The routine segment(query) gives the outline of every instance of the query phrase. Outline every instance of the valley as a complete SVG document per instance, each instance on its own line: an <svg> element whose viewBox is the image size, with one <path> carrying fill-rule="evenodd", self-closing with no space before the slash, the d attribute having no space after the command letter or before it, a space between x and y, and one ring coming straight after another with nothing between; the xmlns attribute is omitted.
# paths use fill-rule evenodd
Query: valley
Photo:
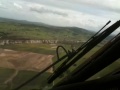
<svg viewBox="0 0 120 90"><path fill-rule="evenodd" d="M94 34L96 32L91 32L91 31L80 28L74 27L57 27L39 23L24 21L15 20L11 19L0 18L0 90L11 90L16 87L20 85L24 82L28 80L39 72L40 72L48 66L50 65L57 60L56 54L56 50L57 46L61 45L65 47L66 49L71 51L73 48L76 49L80 46ZM37 78L21 89L22 90L35 90L37 89L42 90L46 90L46 88L50 88L53 84L47 84L47 80L54 71L61 63L59 63ZM103 46L111 37L108 38L94 48L82 58L81 59L81 60L77 62L59 78L53 83L56 83L71 72L78 66L82 64L85 60ZM113 70L120 66L119 65L119 60L112 65L94 76L90 79L95 79L104 75L111 70ZM61 48L59 52L61 56L67 54Z"/></svg>

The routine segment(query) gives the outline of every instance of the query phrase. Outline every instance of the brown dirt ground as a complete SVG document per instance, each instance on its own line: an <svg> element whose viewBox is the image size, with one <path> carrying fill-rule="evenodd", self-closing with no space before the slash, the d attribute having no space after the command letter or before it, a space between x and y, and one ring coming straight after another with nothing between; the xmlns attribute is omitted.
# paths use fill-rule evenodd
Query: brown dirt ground
<svg viewBox="0 0 120 90"><path fill-rule="evenodd" d="M0 67L10 68L18 70L26 70L35 71L39 72L44 69L51 64L52 64L52 58L55 56L51 55L47 55L35 53L29 52L23 52L11 50L5 49L0 49ZM47 71L52 73L53 72L53 68L52 68Z"/></svg>

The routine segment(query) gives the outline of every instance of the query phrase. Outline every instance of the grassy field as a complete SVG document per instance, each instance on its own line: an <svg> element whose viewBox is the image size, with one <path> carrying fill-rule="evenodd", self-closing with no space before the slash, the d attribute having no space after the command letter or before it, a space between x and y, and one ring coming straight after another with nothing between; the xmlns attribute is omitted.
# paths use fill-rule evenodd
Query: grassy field
<svg viewBox="0 0 120 90"><path fill-rule="evenodd" d="M19 71L19 72L15 78L13 79L12 83L6 84L4 84L4 81L13 74L14 70L15 69L10 69L0 68L0 90L11 90L20 85L24 82L31 78L33 76L37 74L39 72L27 71ZM36 79L34 80L30 83L21 89L22 90L27 90L45 88L43 87L47 86L47 81L46 77L47 79L50 75L50 73L46 73L48 72L45 73Z"/></svg>
<svg viewBox="0 0 120 90"><path fill-rule="evenodd" d="M45 87L47 84L47 79L50 75L50 73L46 73L48 72L45 73L37 78L37 79L34 80L20 90L25 90L36 89L40 89L41 87L41 89ZM14 88L20 85L24 82L26 81L38 73L38 72L24 71L19 71L18 75L14 78L13 83L15 84L13 86ZM27 87L28 89L26 89ZM28 87L29 87L30 88L28 88Z"/></svg>
<svg viewBox="0 0 120 90"><path fill-rule="evenodd" d="M50 45L44 44L39 45L41 44L16 44L12 45L8 45L0 46L0 48L4 48L20 51L35 52L35 53L50 54L55 55L55 50L56 49L50 48L54 46ZM22 90L27 90L43 88L43 87L47 86L47 79L50 75L50 73L44 73L43 75L30 83L21 89ZM56 83L63 79L63 77L65 77L69 74L80 65L90 56L98 50L101 46L97 45L99 46L97 46L94 48L88 53L77 62L71 67L62 75L57 80L56 79L54 83ZM14 87L12 88L16 87L30 78L36 74L38 72L24 71L19 71L18 75L14 78L12 87ZM111 72L118 67L119 67L120 63L116 62L114 62L114 63L107 67L103 70L95 75L88 80L99 78L97 77L101 77L105 75L110 72ZM8 88L6 89L8 90L9 87L10 89L10 86L0 85L1 86L0 88ZM66 47L64 48L66 48L68 49L66 50L71 49L70 45L64 45L64 44L62 45ZM66 53L62 50L60 50L60 56L64 55ZM57 59L56 55L53 59L53 63L54 62L57 60L56 57ZM62 62L56 65L55 66L54 68L57 68ZM1 74L3 72L5 72L1 70ZM7 77L8 76L4 77L7 78ZM76 48L78 47L77 45Z"/></svg>
<svg viewBox="0 0 120 90"><path fill-rule="evenodd" d="M14 88L18 86L24 82L29 79L33 76L39 72L27 71L19 71L18 75L14 78L12 84L11 83L8 85L4 84L3 82L14 73L15 70L14 69L10 69L0 68L0 90L10 90L10 88ZM55 49L51 48L52 46L53 48L53 45L41 44L15 44L13 45L8 45L0 46L0 48L7 49L9 49L19 51L31 52L43 54L48 55L46 54L54 55L55 53ZM35 80L30 83L21 89L21 90L25 90L38 89L43 88L47 85L46 81L47 83L47 79L50 75L50 73L46 72Z"/></svg>
<svg viewBox="0 0 120 90"><path fill-rule="evenodd" d="M38 39L43 40L41 39L50 40L73 40L78 41L76 40L85 41L94 33L88 31L84 29L73 27L56 27L43 25L43 26L38 25L26 24L19 23L19 21L13 23L9 22L0 22L0 34L1 40L10 39L17 39L19 40L24 39L28 39L28 40L32 39L33 40ZM22 70L18 72L17 76L13 79L12 83L7 84L4 84L4 81L13 74L15 70L13 69L4 68L0 68L0 90L10 90L10 88L12 89L18 86L32 77L39 72ZM17 51L27 52L31 52L48 55L54 55L53 61L54 63L57 59L55 50L56 49L51 47L55 47L58 45L42 44L10 44L8 45L0 45L0 48L5 49L9 49ZM52 73L45 72L44 74L31 82L21 89L22 90L30 90L39 89L41 90L50 86L52 85L47 85L47 79L51 74ZM94 48L71 67L61 76L63 78L59 78L54 82L55 84L65 77L69 74L85 61L85 60L98 50L101 46L102 45L99 45ZM89 79L95 79L99 77L101 77L112 71L118 67L119 67L120 63L116 62L115 62L103 70L92 77ZM71 45L69 44L62 44L67 50L71 50ZM62 56L66 54L61 48L59 52L60 54L60 56ZM62 62L54 66L54 70L55 69L60 66L60 65ZM75 45L76 49L81 45Z"/></svg>
<svg viewBox="0 0 120 90"><path fill-rule="evenodd" d="M52 46L53 48L53 45L41 44L12 44L10 45L6 45L0 46L0 48L6 49L10 49L18 51L24 51L37 53L44 54L50 54L54 55L55 53L55 49L51 48Z"/></svg>
<svg viewBox="0 0 120 90"><path fill-rule="evenodd" d="M93 32L88 31L84 29L73 27L62 27L42 26L33 25L25 24L15 23L0 22L0 33L1 39L32 39L32 40L36 39L40 39L43 40L41 39L54 40L79 40L83 41L90 37L93 33Z"/></svg>
<svg viewBox="0 0 120 90"><path fill-rule="evenodd" d="M1 68L0 69L0 84L3 84L4 81L13 74L14 70L13 69Z"/></svg>

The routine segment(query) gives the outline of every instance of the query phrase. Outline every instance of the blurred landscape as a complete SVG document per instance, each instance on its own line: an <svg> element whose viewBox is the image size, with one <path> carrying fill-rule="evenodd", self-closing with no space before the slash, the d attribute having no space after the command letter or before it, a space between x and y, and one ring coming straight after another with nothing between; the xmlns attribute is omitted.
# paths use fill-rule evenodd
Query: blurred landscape
<svg viewBox="0 0 120 90"><path fill-rule="evenodd" d="M39 72L49 65L52 64L55 59L55 50L58 45L64 45L68 48L70 48L71 45L76 44L81 44L87 40L93 33L94 32L87 31L87 30L75 27L57 27L48 25L41 23L39 23L24 21L2 18L0 18L0 63L0 76L3 78L0 78L0 89L3 90L5 89L6 90L16 87L24 82L30 78L38 72ZM38 89L43 88L46 84L46 78L48 78L53 71L53 68L50 69L36 80L32 82L25 87L25 90L29 90L33 88L34 89Z"/></svg>
<svg viewBox="0 0 120 90"><path fill-rule="evenodd" d="M0 18L0 90L9 90L14 88L18 86L45 68L51 64L55 61L56 61L56 54L55 50L58 45L63 45L66 49L70 50L74 47L76 49L92 36L95 32L91 32L91 31L80 28L74 27L62 27L52 26L42 23L32 22L21 20L16 20L4 18ZM60 65L58 65L49 70L37 79L30 83L21 90L31 90L40 89L42 90L47 84L47 79L53 72L55 68L59 66ZM94 53L102 46L106 43L102 41L102 43L96 46L92 51L82 58L82 61L76 63L69 71L70 72L79 65L87 58ZM119 61L116 61L116 62L109 67L108 67L103 71L93 78L97 78L105 74L105 72L109 72L114 69L112 68L114 67L118 67L120 63ZM65 53L61 50L60 54L62 55ZM110 36L108 39L111 38Z"/></svg>

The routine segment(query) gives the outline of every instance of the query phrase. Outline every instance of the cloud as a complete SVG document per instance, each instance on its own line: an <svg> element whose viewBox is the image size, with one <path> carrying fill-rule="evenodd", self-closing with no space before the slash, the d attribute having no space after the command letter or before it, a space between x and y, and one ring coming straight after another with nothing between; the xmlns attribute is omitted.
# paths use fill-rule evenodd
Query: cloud
<svg viewBox="0 0 120 90"><path fill-rule="evenodd" d="M93 7L104 9L112 11L119 12L120 14L120 0L61 0L62 1L69 2L70 4L70 2L79 4L88 6ZM56 0L58 1L60 0L58 0Z"/></svg>
<svg viewBox="0 0 120 90"><path fill-rule="evenodd" d="M105 23L109 20L102 17L97 16L84 13L77 11L66 9L65 9L54 7L49 6L41 4L32 3L27 5L30 9L30 11L38 12L33 14L39 19L37 20L39 20L49 24L60 26L74 26L88 29L92 29L91 30L99 28L102 24L103 23Z"/></svg>
<svg viewBox="0 0 120 90"><path fill-rule="evenodd" d="M55 8L57 7L52 7L44 5L36 4L34 4L30 6L30 11L39 12L37 13L46 14L54 14L62 16L66 17L64 16L68 16L69 15L62 10L60 9Z"/></svg>
<svg viewBox="0 0 120 90"><path fill-rule="evenodd" d="M19 4L14 2L13 5L19 9L20 9L24 8Z"/></svg>
<svg viewBox="0 0 120 90"><path fill-rule="evenodd" d="M5 7L0 1L0 8L5 9L7 9L6 5Z"/></svg>
<svg viewBox="0 0 120 90"><path fill-rule="evenodd" d="M0 3L0 8L4 7L3 6L1 2Z"/></svg>
<svg viewBox="0 0 120 90"><path fill-rule="evenodd" d="M102 18L104 17L100 17L93 15L87 14L80 12L69 10L65 9L61 12L65 12L69 15L64 17L59 15L59 16L55 14L51 15L53 14L44 14L44 15L40 13L36 13L35 15L38 19L38 20L46 22L49 24L53 25L62 26L72 26L84 28L90 30L97 30L97 29L102 27L102 25L103 25L110 19Z"/></svg>
<svg viewBox="0 0 120 90"><path fill-rule="evenodd" d="M0 3L0 6L2 6L2 3Z"/></svg>
<svg viewBox="0 0 120 90"><path fill-rule="evenodd" d="M114 6L110 8L109 7L105 5L100 3L101 1L96 0L91 1L87 0L50 0L8 0L1 0L3 5L7 6L8 9L4 10L4 12L1 8L0 13L0 15L13 18L18 19L26 20L36 22L42 22L48 24L59 26L73 26L95 31L95 30L99 30L107 21L112 19L113 23L114 22L119 19L120 14L115 12L111 12L112 10L113 9L118 10L115 8L113 8L117 6ZM106 8L110 9L111 10L107 10ZM103 7L104 8L106 9L104 11ZM97 1L100 2L98 4ZM20 11L17 9L21 9ZM107 0L105 0L106 3ZM92 2L95 1L96 1L96 2ZM119 29L118 31L120 31ZM71 2L73 3L70 3Z"/></svg>

